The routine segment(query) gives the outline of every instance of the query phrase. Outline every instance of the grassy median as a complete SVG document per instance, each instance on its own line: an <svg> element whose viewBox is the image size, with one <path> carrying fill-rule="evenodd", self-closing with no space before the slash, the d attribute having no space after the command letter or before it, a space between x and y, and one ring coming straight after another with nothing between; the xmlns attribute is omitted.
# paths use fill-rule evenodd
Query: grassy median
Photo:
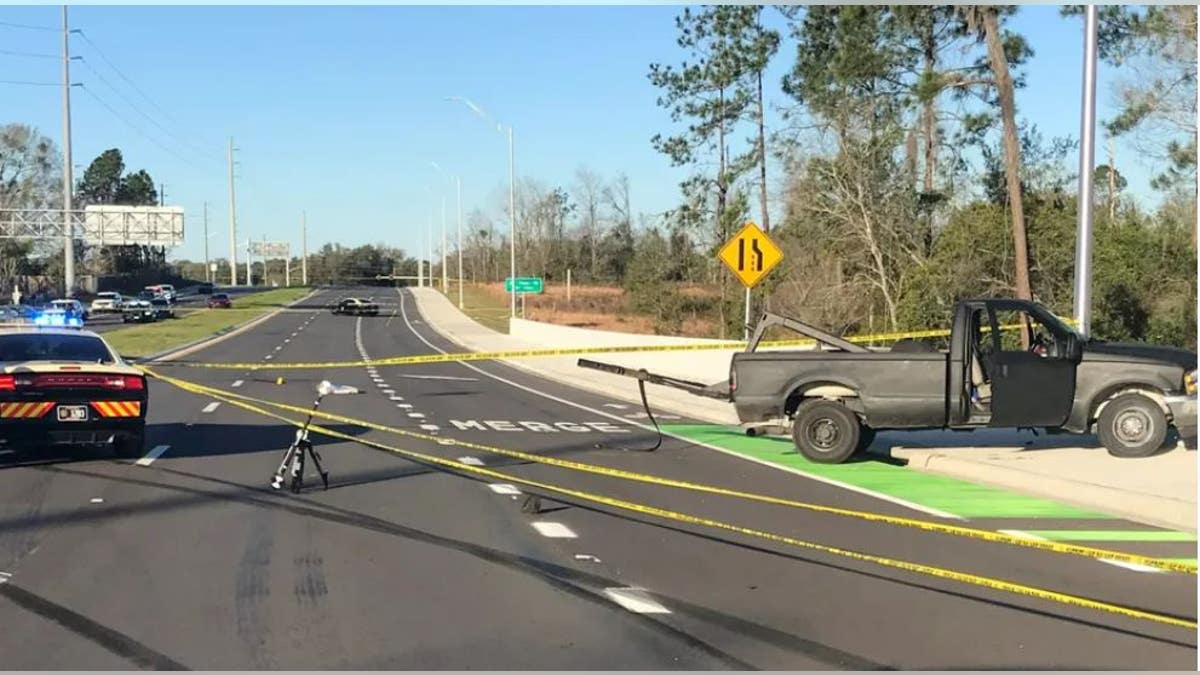
<svg viewBox="0 0 1200 675"><path fill-rule="evenodd" d="M276 289L234 298L234 307L229 309L199 309L175 318L118 329L105 333L104 337L118 353L126 357L144 357L209 336L284 306L308 294L311 289L295 287Z"/></svg>
<svg viewBox="0 0 1200 675"><path fill-rule="evenodd" d="M509 330L510 305L507 296L497 296L481 285L465 284L463 288L463 299L464 307L462 311L469 317L482 325L496 331L507 334ZM450 301L457 306L458 300L458 292L457 285L451 282L447 296ZM440 282L436 287L440 290Z"/></svg>

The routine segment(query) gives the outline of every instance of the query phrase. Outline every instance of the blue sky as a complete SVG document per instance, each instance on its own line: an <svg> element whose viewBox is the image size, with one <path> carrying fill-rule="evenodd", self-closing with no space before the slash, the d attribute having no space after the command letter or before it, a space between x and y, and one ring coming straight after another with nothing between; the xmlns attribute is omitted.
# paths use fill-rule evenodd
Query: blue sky
<svg viewBox="0 0 1200 675"><path fill-rule="evenodd" d="M461 105L443 99L464 94L515 128L518 174L549 184L570 185L575 169L582 164L607 177L624 170L630 177L634 212L657 213L676 205L682 171L652 149L648 138L670 126L645 75L650 62L676 62L684 57L674 43L674 6L550 7L81 7L70 9L71 20L166 116L116 74L87 40L72 37L72 52L85 58L73 65L72 80L86 85L72 94L74 164L85 165L106 147L121 147L130 169L145 168L166 187L167 201L187 209L188 239L173 257L202 258L201 205L208 200L212 257L228 254L225 145L232 134L237 148L238 236L290 241L298 252L300 212L307 211L310 250L329 240L351 245L382 241L415 252L422 246L430 202L427 189L441 190L448 182L429 165L431 161L462 177L464 209L496 210L507 194L507 157L504 137ZM1082 21L1061 19L1055 6L1026 6L1012 25L1031 42L1037 54L1026 69L1028 86L1018 94L1019 115L1035 122L1046 136L1078 136ZM62 139L58 88L0 85L0 123L28 122L56 141ZM58 81L58 60L0 55L0 80ZM0 50L56 54L60 45L57 33L0 26ZM1118 144L1118 162L1134 193L1151 204L1150 165L1133 161L1133 149ZM0 7L0 21L54 27L61 21L59 7ZM1101 64L1098 116L1111 115L1113 71ZM786 41L768 76L774 101L783 101L777 85L793 50ZM125 123L104 108L89 91L116 109ZM114 84L137 109L104 83Z"/></svg>

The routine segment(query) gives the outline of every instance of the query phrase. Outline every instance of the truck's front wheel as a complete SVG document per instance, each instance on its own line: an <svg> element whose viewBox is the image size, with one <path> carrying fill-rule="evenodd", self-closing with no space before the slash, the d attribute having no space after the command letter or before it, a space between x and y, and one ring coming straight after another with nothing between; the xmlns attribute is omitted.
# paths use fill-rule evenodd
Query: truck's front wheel
<svg viewBox="0 0 1200 675"><path fill-rule="evenodd" d="M792 431L793 440L799 452L812 462L834 464L844 462L859 449L861 429L858 417L841 403L822 399L810 399L802 403L796 410Z"/></svg>
<svg viewBox="0 0 1200 675"><path fill-rule="evenodd" d="M1097 432L1100 440L1111 455L1119 457L1146 457L1154 454L1164 445L1168 431L1168 424L1165 414L1156 402L1140 394L1128 393L1118 396L1106 404L1097 422Z"/></svg>

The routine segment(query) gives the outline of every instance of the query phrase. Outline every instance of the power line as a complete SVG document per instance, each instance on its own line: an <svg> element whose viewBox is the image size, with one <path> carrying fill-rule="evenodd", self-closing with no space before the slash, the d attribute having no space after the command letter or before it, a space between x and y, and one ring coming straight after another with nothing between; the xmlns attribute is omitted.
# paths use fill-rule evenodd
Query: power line
<svg viewBox="0 0 1200 675"><path fill-rule="evenodd" d="M61 83L49 82L18 81L12 80L0 80L0 84L36 86L60 86Z"/></svg>
<svg viewBox="0 0 1200 675"><path fill-rule="evenodd" d="M183 149L190 153L194 153L194 149L189 148L173 133L164 127L156 120L146 113L135 103L115 86L96 69L92 67L88 61L82 57L79 57L81 63L104 84L117 95L136 112L147 120L178 144Z"/></svg>
<svg viewBox="0 0 1200 675"><path fill-rule="evenodd" d="M45 58L52 59L59 58L59 56L54 54L49 54L28 52L5 50L0 50L0 55L33 58Z"/></svg>
<svg viewBox="0 0 1200 675"><path fill-rule="evenodd" d="M32 25L0 21L0 26L23 29L47 31L58 31L58 28L45 26Z"/></svg>
<svg viewBox="0 0 1200 675"><path fill-rule="evenodd" d="M129 121L110 105L89 88L81 84L80 88L105 108L115 117L128 127L166 152L188 165L194 165L193 161L182 156L174 150L163 144L136 125Z"/></svg>
<svg viewBox="0 0 1200 675"><path fill-rule="evenodd" d="M160 114L167 120L177 126L181 126L179 122L168 113L152 99L114 64L112 60L108 58L102 49L82 30L77 30L78 35L89 45L104 62L111 69ZM200 149L205 147L197 144L195 148ZM204 149L203 152L207 152L210 150Z"/></svg>

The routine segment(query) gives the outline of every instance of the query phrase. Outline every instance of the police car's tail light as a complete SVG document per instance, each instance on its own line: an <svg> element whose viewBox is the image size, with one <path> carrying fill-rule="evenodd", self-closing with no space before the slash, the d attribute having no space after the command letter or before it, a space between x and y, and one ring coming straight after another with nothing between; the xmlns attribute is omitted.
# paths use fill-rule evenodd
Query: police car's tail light
<svg viewBox="0 0 1200 675"><path fill-rule="evenodd" d="M61 387L100 388L118 390L139 391L145 388L144 379L139 376L107 375L99 374L60 374L41 374L31 383L38 387Z"/></svg>
<svg viewBox="0 0 1200 675"><path fill-rule="evenodd" d="M15 391L16 387L15 378L13 375L0 375L0 391Z"/></svg>

